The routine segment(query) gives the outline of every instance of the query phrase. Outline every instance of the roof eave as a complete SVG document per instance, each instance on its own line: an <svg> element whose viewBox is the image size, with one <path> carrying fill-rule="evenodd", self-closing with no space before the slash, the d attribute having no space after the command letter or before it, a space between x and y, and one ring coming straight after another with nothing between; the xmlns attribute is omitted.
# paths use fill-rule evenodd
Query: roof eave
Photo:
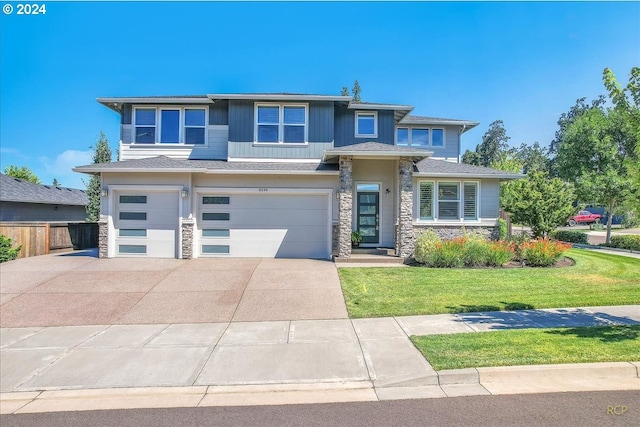
<svg viewBox="0 0 640 427"><path fill-rule="evenodd" d="M199 168L129 168L123 167L113 168L115 167L107 168L98 168L81 166L71 169L75 172L90 174L105 173L112 173L110 172L121 173L125 172L132 173L161 173L159 172L180 173L205 172L207 169Z"/></svg>
<svg viewBox="0 0 640 427"><path fill-rule="evenodd" d="M320 101L350 102L353 98L350 96L316 95L289 94L207 94L208 99L212 101L217 99L230 100L262 100L285 101L291 100L292 101L311 101L315 100Z"/></svg>
<svg viewBox="0 0 640 427"><path fill-rule="evenodd" d="M207 97L156 97L152 98L146 97L110 97L108 98L97 98L97 102L121 114L121 109L123 104L182 104L209 104L213 101Z"/></svg>
<svg viewBox="0 0 640 427"><path fill-rule="evenodd" d="M414 151L405 152L389 151L338 151L326 150L322 159L325 161L342 156L349 156L362 159L371 158L379 158L395 159L401 157L411 157L415 160L421 160L432 156L435 152L421 150L420 152Z"/></svg>
<svg viewBox="0 0 640 427"><path fill-rule="evenodd" d="M460 173L450 172L444 173L422 172L414 172L413 175L415 177L427 177L438 178L442 177L451 178L460 178L483 179L491 178L496 179L507 180L520 179L526 177L526 175L508 173L504 174L500 174Z"/></svg>

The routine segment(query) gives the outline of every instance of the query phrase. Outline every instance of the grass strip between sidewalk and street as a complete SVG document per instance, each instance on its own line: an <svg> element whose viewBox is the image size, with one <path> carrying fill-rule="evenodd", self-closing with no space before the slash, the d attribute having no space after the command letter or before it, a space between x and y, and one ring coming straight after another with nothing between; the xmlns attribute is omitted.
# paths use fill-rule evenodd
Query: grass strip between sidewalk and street
<svg viewBox="0 0 640 427"><path fill-rule="evenodd" d="M442 335L414 336L410 338L435 370L482 367L550 364L633 361L638 361L640 357L640 325L623 326L535 329L526 329Z"/></svg>
<svg viewBox="0 0 640 427"><path fill-rule="evenodd" d="M640 304L640 259L600 253L572 248L565 254L576 261L575 266L558 268L498 268L458 269L411 267L385 268L339 268L339 275L350 318L418 315L528 309Z"/></svg>

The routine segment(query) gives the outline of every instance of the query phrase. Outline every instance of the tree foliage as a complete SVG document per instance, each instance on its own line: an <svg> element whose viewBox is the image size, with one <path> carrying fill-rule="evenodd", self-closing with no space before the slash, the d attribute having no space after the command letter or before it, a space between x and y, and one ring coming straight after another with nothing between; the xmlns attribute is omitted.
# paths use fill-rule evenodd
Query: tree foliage
<svg viewBox="0 0 640 427"><path fill-rule="evenodd" d="M355 102L361 102L361 88L359 83L358 80L355 80L354 83L352 90L354 103Z"/></svg>
<svg viewBox="0 0 640 427"><path fill-rule="evenodd" d="M58 180L56 180L58 179L54 177L52 185L56 187L60 186L60 184Z"/></svg>
<svg viewBox="0 0 640 427"><path fill-rule="evenodd" d="M508 137L502 120L496 120L490 124L482 138L482 142L476 146L475 154L467 150L464 154L462 160L465 163L480 166L489 167L493 162L497 160L501 152L507 151L508 147L508 141L511 137Z"/></svg>
<svg viewBox="0 0 640 427"><path fill-rule="evenodd" d="M558 178L550 179L547 172L532 172L526 179L522 179L511 182L512 189L504 199L504 209L510 213L513 221L531 227L534 237L546 237L554 229L565 224L568 217L575 213L573 205L575 198L574 187Z"/></svg>
<svg viewBox="0 0 640 427"><path fill-rule="evenodd" d="M554 138L551 143L549 149L549 154L553 156L557 154L559 146L564 138L566 130L574 121L584 113L591 110L602 108L606 101L604 96L600 96L595 100L594 100L589 104L585 103L586 98L579 98L574 105L570 108L568 112L561 114L557 122L559 127L555 134ZM556 169L552 163L551 168L553 173Z"/></svg>
<svg viewBox="0 0 640 427"><path fill-rule="evenodd" d="M528 145L523 142L515 152L516 157L522 162L522 172L526 174L539 171L549 171L549 163L548 150L540 146L539 142L534 142L533 145Z"/></svg>
<svg viewBox="0 0 640 427"><path fill-rule="evenodd" d="M87 221L97 222L100 217L100 203L101 183L99 175L92 175L87 186L87 195L89 199L89 203L86 208L87 216ZM112 154L106 137L103 131L100 131L95 147L90 147L94 150L93 157L93 164L102 163L107 163L111 162Z"/></svg>
<svg viewBox="0 0 640 427"><path fill-rule="evenodd" d="M343 86L341 90L341 96L350 96L349 90L348 87L344 86Z"/></svg>
<svg viewBox="0 0 640 427"><path fill-rule="evenodd" d="M40 180L33 171L31 171L28 167L24 166L20 167L13 165L4 168L4 175L10 176L29 182L36 184L41 184Z"/></svg>
<svg viewBox="0 0 640 427"><path fill-rule="evenodd" d="M614 108L606 108L600 104L584 111L565 128L557 147L557 155L554 161L557 175L575 184L578 195L582 201L587 201L606 206L609 214L606 242L609 243L613 216L623 206L638 197L639 185L632 171L638 160L639 123L637 97L632 94L639 92L633 87L633 81L637 85L639 71L632 72L631 88L622 89L611 72L606 68L603 74L604 85L610 92Z"/></svg>

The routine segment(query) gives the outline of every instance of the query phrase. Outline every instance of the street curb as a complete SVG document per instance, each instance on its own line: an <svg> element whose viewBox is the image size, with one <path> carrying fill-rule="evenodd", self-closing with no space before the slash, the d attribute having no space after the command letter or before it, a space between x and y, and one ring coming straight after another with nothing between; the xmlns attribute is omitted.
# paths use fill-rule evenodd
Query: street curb
<svg viewBox="0 0 640 427"><path fill-rule="evenodd" d="M400 399L417 399L500 394L545 393L575 391L640 390L640 361L620 362L473 368L437 371L438 385L374 387L371 381L336 383L172 387L160 387L60 390L0 393L0 414L14 414L48 412L103 410L116 409L227 406L309 404L348 402L369 402Z"/></svg>

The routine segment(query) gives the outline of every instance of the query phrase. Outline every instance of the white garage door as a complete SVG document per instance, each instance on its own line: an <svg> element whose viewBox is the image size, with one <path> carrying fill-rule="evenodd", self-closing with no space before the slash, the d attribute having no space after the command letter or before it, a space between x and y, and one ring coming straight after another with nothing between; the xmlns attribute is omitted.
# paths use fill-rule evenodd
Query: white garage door
<svg viewBox="0 0 640 427"><path fill-rule="evenodd" d="M178 205L179 201L177 192L158 192L144 193L121 191L116 193L116 208L114 218L114 223L116 231L115 246L116 256L142 256L162 258L173 258L177 256L176 247L178 224Z"/></svg>
<svg viewBox="0 0 640 427"><path fill-rule="evenodd" d="M282 194L235 194L216 193L212 194L199 194L198 230L199 234L199 248L201 256L259 257L294 258L326 258L330 257L328 218L329 213L327 194L316 195Z"/></svg>

